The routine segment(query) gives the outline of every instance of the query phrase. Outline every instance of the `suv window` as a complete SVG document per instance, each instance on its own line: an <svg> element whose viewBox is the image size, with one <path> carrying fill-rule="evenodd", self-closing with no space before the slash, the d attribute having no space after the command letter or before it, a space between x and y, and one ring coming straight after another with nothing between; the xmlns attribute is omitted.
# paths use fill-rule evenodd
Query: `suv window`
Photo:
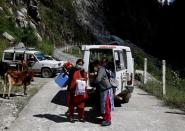
<svg viewBox="0 0 185 131"><path fill-rule="evenodd" d="M35 61L35 56L32 54L27 54L27 60L30 61Z"/></svg>
<svg viewBox="0 0 185 131"><path fill-rule="evenodd" d="M5 52L4 56L4 60L13 60L14 54L15 53L11 53Z"/></svg>
<svg viewBox="0 0 185 131"><path fill-rule="evenodd" d="M23 59L24 57L25 56L21 53L16 53L15 56L15 60L19 61Z"/></svg>
<svg viewBox="0 0 185 131"><path fill-rule="evenodd" d="M36 58L40 61L43 60L45 60L44 54L40 52L36 52L38 53L35 53Z"/></svg>

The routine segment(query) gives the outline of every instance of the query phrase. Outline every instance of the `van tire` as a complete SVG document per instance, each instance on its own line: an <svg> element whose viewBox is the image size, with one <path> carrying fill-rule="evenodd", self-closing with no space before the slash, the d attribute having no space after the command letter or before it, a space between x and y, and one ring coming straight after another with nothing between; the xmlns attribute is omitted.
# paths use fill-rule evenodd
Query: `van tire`
<svg viewBox="0 0 185 131"><path fill-rule="evenodd" d="M48 68L43 68L41 72L42 77L44 78L48 78L52 77L52 73L50 69Z"/></svg>

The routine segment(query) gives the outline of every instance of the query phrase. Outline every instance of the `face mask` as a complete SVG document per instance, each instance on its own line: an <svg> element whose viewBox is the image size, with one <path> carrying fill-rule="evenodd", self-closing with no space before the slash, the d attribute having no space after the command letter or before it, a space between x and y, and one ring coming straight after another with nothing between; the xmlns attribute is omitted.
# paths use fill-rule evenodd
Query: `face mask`
<svg viewBox="0 0 185 131"><path fill-rule="evenodd" d="M83 70L83 66L78 64L75 66L79 69Z"/></svg>

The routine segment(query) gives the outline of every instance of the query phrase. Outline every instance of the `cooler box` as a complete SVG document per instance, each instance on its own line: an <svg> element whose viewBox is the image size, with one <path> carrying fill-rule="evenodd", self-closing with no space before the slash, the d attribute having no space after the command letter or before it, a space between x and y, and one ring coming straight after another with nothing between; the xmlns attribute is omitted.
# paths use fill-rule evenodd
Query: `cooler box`
<svg viewBox="0 0 185 131"><path fill-rule="evenodd" d="M68 75L64 73L61 73L56 77L55 82L61 87L66 87L68 83L69 76Z"/></svg>

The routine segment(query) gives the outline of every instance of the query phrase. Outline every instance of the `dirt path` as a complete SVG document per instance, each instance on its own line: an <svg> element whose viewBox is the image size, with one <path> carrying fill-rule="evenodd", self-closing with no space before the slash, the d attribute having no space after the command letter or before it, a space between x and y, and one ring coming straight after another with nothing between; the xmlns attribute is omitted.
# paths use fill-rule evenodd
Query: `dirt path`
<svg viewBox="0 0 185 131"><path fill-rule="evenodd" d="M31 96L37 92L41 87L49 81L52 79L46 79L38 77L35 77L34 79L35 81L31 83L32 84L28 86L28 94L27 96L23 96L23 91L21 87L18 87L12 88L12 92L11 96L9 100L7 99L2 98L2 89L0 92L1 92L0 99L0 131L8 128L11 124L16 118L18 116L19 112L28 102ZM15 88L20 88L18 89L15 93ZM3 86L1 85L0 85L1 88Z"/></svg>

